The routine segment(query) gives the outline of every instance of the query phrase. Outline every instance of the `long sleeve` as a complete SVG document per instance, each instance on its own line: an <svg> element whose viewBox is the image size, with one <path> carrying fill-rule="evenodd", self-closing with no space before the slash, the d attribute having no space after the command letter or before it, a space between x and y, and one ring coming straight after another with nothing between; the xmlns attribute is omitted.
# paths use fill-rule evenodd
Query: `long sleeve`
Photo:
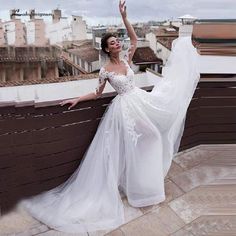
<svg viewBox="0 0 236 236"><path fill-rule="evenodd" d="M99 72L98 83L96 88L95 89L95 94L99 96L97 97L100 97L105 86L106 82L108 78L108 76L104 68L102 66Z"/></svg>
<svg viewBox="0 0 236 236"><path fill-rule="evenodd" d="M130 58L130 56L133 52L132 51L135 46L134 45L130 43L128 46L128 47L125 51L124 55L124 59L128 62Z"/></svg>

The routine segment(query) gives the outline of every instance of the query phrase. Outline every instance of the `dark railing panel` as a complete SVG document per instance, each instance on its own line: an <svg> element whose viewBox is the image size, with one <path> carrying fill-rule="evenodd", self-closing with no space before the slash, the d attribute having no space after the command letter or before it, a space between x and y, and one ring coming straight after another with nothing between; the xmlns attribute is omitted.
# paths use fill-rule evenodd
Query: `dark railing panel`
<svg viewBox="0 0 236 236"><path fill-rule="evenodd" d="M183 137L181 141L180 150L183 150L190 147L201 144L222 143L236 143L236 132L235 128L236 124L236 79L228 78L219 78L219 74L216 78L210 78L202 76L201 80L198 84L197 95L198 97L195 101L195 105L194 105L197 109L194 111L192 108L193 98L188 109ZM196 127L190 131L192 135L189 135L189 127Z"/></svg>
<svg viewBox="0 0 236 236"><path fill-rule="evenodd" d="M88 101L78 104L74 109L69 111L66 106L62 107L58 105L59 101L55 104L43 103L26 106L13 103L14 106L7 104L2 104L0 120L0 145L1 149L0 160L0 186L1 206L3 211L10 208L12 204L21 198L35 194L48 189L65 181L77 168L82 158L93 138L99 123L107 107L114 95L112 92L109 96L105 95L104 97L95 101Z"/></svg>
<svg viewBox="0 0 236 236"><path fill-rule="evenodd" d="M32 102L22 103L10 103L0 104L0 146L1 150L0 155L0 205L3 212L9 210L19 199L45 191L65 182L78 167L95 134L101 119L109 104L117 93L109 93L103 95L100 99L82 102L71 110L67 110L66 106L62 107L58 105L59 101L36 103ZM188 108L183 136L181 142L179 151L201 144L220 143L236 143L236 81L227 81L227 78L215 81L212 77L209 82L202 79L199 83ZM152 86L143 88L151 92Z"/></svg>

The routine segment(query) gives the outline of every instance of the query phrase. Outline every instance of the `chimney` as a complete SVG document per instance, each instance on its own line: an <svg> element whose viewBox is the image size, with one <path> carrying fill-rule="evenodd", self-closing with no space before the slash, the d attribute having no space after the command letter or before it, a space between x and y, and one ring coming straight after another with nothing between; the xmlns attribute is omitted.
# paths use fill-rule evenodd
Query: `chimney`
<svg viewBox="0 0 236 236"><path fill-rule="evenodd" d="M191 36L192 34L194 21L198 18L195 17L187 14L185 15L184 15L180 17L177 18L182 20L182 24L179 28L179 37L186 36Z"/></svg>
<svg viewBox="0 0 236 236"><path fill-rule="evenodd" d="M60 21L61 15L61 10L57 9L53 10L52 11L52 15L53 23L56 23Z"/></svg>
<svg viewBox="0 0 236 236"><path fill-rule="evenodd" d="M186 24L182 25L179 27L179 37L186 36L191 36L192 34L193 29L193 25L184 25Z"/></svg>
<svg viewBox="0 0 236 236"><path fill-rule="evenodd" d="M34 20L35 18L35 9L30 9L29 12L30 16L30 20Z"/></svg>
<svg viewBox="0 0 236 236"><path fill-rule="evenodd" d="M8 12L10 12L10 19L12 20L16 19L16 15L15 14L20 10L12 9Z"/></svg>

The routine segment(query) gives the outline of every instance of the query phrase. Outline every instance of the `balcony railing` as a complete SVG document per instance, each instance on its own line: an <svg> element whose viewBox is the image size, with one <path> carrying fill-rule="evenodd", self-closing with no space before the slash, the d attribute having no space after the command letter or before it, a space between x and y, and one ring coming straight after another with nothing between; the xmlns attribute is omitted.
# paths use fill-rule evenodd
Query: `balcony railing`
<svg viewBox="0 0 236 236"><path fill-rule="evenodd" d="M77 169L82 158L93 138L99 123L108 105L117 93L114 92L105 94L100 98L96 100L86 101L80 103L72 110L67 110L66 106L62 107L58 105L59 101L36 103L32 102L22 103L4 103L0 104L0 144L1 148L0 157L0 205L2 212L8 211L19 200L24 197L30 196L52 188L64 182ZM236 80L227 78L203 78L199 82L187 112L185 128L179 151L201 144L232 143L236 143ZM151 92L152 86L143 88Z"/></svg>

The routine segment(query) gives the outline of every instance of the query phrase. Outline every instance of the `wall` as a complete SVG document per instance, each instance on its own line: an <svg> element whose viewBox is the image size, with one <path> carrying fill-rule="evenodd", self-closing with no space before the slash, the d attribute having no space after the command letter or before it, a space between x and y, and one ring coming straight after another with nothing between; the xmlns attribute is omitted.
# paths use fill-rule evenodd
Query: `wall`
<svg viewBox="0 0 236 236"><path fill-rule="evenodd" d="M6 41L4 36L5 28L0 18L0 46L3 45L5 45Z"/></svg>
<svg viewBox="0 0 236 236"><path fill-rule="evenodd" d="M46 101L50 101L80 96L92 91L96 88L98 81L98 77L93 79L81 79L76 81L72 81L56 83L49 83L23 86L5 87L0 88L0 102L13 101L30 101L35 100L38 102ZM138 87L144 86L148 86L152 85L152 81L150 81L148 77L145 73L135 74L135 82ZM114 90L109 83L107 83L103 93L113 92Z"/></svg>
<svg viewBox="0 0 236 236"><path fill-rule="evenodd" d="M155 51L158 58L160 58L163 60L163 64L164 66L167 61L171 51L161 44L162 43L157 42L156 45L157 51Z"/></svg>

